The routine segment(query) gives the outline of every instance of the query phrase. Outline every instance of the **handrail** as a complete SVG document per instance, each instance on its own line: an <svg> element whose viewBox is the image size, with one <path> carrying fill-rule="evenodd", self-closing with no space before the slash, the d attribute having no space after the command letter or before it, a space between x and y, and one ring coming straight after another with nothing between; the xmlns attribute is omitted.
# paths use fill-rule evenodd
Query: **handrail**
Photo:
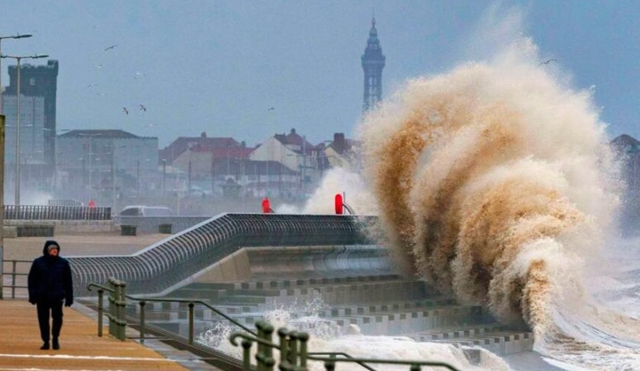
<svg viewBox="0 0 640 371"><path fill-rule="evenodd" d="M420 366L424 366L443 367L452 371L459 371L459 370L446 362L434 361L406 360L380 359L358 358L350 358L340 359L309 356L307 358L311 360L324 361L326 370L335 370L335 362L363 363L363 362L383 364L409 365L411 371L420 369Z"/></svg>
<svg viewBox="0 0 640 371"><path fill-rule="evenodd" d="M79 297L85 290L85 286L90 283L106 283L109 277L116 277L128 283L127 290L134 294L162 294L177 286L185 283L191 276L243 248L267 246L338 246L371 244L372 242L364 232L369 225L375 222L375 216L318 215L251 214L222 214L171 236L131 255L125 256L82 256L68 257Z"/></svg>
<svg viewBox="0 0 640 371"><path fill-rule="evenodd" d="M146 298L141 298L128 295L125 295L126 298L140 302L171 302L192 304L200 304L215 312L217 314L223 317L235 325L252 334L258 336L255 332L233 319L216 308L201 300L174 299Z"/></svg>
<svg viewBox="0 0 640 371"><path fill-rule="evenodd" d="M355 358L346 353L342 352L311 352L313 353L308 353L309 359L313 359L312 356L314 356L327 355L331 357L339 355L349 359L355 359ZM368 370L372 371L376 371L376 370L365 363L363 362L355 362L357 363Z"/></svg>
<svg viewBox="0 0 640 371"><path fill-rule="evenodd" d="M307 347L309 336L306 332L289 331L285 328L278 329L279 345L271 341L274 330L273 326L264 321L260 321L255 324L259 335L252 337L244 333L235 332L231 334L229 340L234 346L238 346L237 338L243 338L241 345L243 349L243 367L245 371L250 371L251 349L253 342L258 344L256 358L258 371L272 371L276 362L273 352L273 348L280 351L279 369L283 371L307 371L307 360L323 361L326 371L334 371L337 362L357 363L370 371L376 371L366 363L409 365L411 371L419 371L422 366L442 367L452 371L460 371L446 362L436 361L408 360L380 359L355 358L345 353L339 352L333 353L329 352L307 353ZM341 355L346 358L337 359L335 355ZM329 358L319 356L329 354Z"/></svg>
<svg viewBox="0 0 640 371"><path fill-rule="evenodd" d="M193 344L194 338L194 314L193 312L195 304L201 304L245 331L257 337L257 333L253 331L227 315L218 309L201 300L174 299L168 298L142 298L124 294L124 282L111 279L108 282L117 288L113 289L96 283L90 283L86 287L89 292L93 288L98 288L98 336L102 336L102 319L104 311L103 304L103 295L104 291L114 294L115 298L110 298L110 302L114 303L117 306L124 307L123 297L137 302L140 307L140 342L144 344L145 324L145 313L144 309L147 302L157 302L186 303L189 307L189 321L188 325L189 329L188 339L190 344ZM116 336L124 341L125 331L119 327L127 326L124 316L124 311L114 311L106 315L110 320L116 322L119 328Z"/></svg>

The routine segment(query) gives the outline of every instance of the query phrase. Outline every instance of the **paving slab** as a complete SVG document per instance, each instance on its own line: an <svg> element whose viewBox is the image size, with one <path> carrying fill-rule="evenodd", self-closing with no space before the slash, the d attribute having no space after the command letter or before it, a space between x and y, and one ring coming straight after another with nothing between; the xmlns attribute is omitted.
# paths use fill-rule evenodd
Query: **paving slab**
<svg viewBox="0 0 640 371"><path fill-rule="evenodd" d="M61 350L40 350L41 342L37 322L36 308L24 300L0 300L0 361L0 370L164 370L168 371L179 370L188 370L175 360L164 357L160 354L131 340L121 341L108 335L97 337L96 323L90 318L73 308L65 308L64 322L60 339Z"/></svg>

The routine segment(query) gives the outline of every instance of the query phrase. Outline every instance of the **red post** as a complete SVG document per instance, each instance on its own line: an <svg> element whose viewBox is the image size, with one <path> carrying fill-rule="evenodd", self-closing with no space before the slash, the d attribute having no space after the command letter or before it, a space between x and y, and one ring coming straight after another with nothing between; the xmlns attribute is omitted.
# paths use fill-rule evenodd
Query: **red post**
<svg viewBox="0 0 640 371"><path fill-rule="evenodd" d="M335 213L339 215L343 214L343 198L341 194L336 194L335 199Z"/></svg>
<svg viewBox="0 0 640 371"><path fill-rule="evenodd" d="M88 207L92 209L96 207L96 204L94 200L93 199L90 199L89 203L88 201Z"/></svg>
<svg viewBox="0 0 640 371"><path fill-rule="evenodd" d="M272 211L270 206L270 202L267 196L262 201L262 209L263 213L271 213Z"/></svg>

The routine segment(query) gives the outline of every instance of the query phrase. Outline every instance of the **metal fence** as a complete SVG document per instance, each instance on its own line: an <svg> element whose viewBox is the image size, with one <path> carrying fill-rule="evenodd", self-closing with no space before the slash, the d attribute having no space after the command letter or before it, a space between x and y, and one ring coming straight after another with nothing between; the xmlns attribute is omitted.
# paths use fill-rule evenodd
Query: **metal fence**
<svg viewBox="0 0 640 371"><path fill-rule="evenodd" d="M111 220L111 207L96 207L92 208L84 206L59 206L37 205L4 205L4 219L7 220Z"/></svg>
<svg viewBox="0 0 640 371"><path fill-rule="evenodd" d="M361 217L341 215L293 215L271 214L221 214L149 247L133 255L127 256L69 257L74 278L74 284L79 293L83 293L88 283L106 283L111 276L127 282L129 293L159 293L166 290L244 247L263 246L287 246L358 245L371 243L364 232L368 226L376 221L376 217Z"/></svg>

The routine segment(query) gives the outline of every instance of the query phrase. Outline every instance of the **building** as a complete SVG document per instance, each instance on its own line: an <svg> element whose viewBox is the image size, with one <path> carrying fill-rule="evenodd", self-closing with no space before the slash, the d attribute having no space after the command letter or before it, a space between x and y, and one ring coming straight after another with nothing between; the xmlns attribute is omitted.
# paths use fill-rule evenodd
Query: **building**
<svg viewBox="0 0 640 371"><path fill-rule="evenodd" d="M381 101L382 95L382 71L385 65L385 57L382 53L382 49L378 39L377 34L375 18L373 18L365 51L361 58L362 67L364 71L364 90L363 113L374 107L377 103Z"/></svg>
<svg viewBox="0 0 640 371"><path fill-rule="evenodd" d="M298 134L295 129L291 129L290 134L276 134L263 142L250 154L250 159L254 161L263 161L276 162L280 163L290 170L298 174L297 186L288 188L295 188L297 194L304 194L308 189L308 184L317 181L320 175L318 161L320 155L318 146L315 146L308 142L305 137ZM264 169L270 173L276 173L270 169Z"/></svg>
<svg viewBox="0 0 640 371"><path fill-rule="evenodd" d="M232 138L228 137L208 137L205 131L198 137L180 137L178 138L168 146L161 150L159 154L159 159L162 163L163 159L166 165L172 165L175 159L181 156L189 149L197 146L202 149L212 150L210 149L230 150L241 147L241 144Z"/></svg>
<svg viewBox="0 0 640 371"><path fill-rule="evenodd" d="M21 164L45 164L44 146L45 128L45 101L44 97L34 96L27 96L21 95L20 102L21 119L20 122L20 152ZM16 161L17 111L18 98L14 95L8 95L4 94L2 101L2 111L6 117L5 146L5 162L10 166L15 165Z"/></svg>
<svg viewBox="0 0 640 371"><path fill-rule="evenodd" d="M139 194L157 190L161 187L161 180L158 168L158 137L140 137L122 130L73 130L57 136L57 159L56 170L58 188L73 190L77 198L86 199L92 198L101 200L100 204L107 204L117 194Z"/></svg>
<svg viewBox="0 0 640 371"><path fill-rule="evenodd" d="M49 60L46 66L37 66L29 64L25 64L21 65L20 81L20 94L26 97L40 97L44 98L44 128L43 133L44 139L43 156L48 169L54 169L55 163L55 145L56 123L56 107L57 79L59 67L57 60ZM17 77L17 66L9 66L8 71L10 78L10 84L7 86L3 95L3 100L10 96L16 96L18 80ZM23 101L21 98L21 112L23 109ZM24 125L23 121L21 120L22 125Z"/></svg>
<svg viewBox="0 0 640 371"><path fill-rule="evenodd" d="M625 185L625 189L622 198L622 203L620 211L620 226L623 233L627 235L636 235L640 233L640 141L627 134L622 134L611 141L611 146L621 163L622 179Z"/></svg>
<svg viewBox="0 0 640 371"><path fill-rule="evenodd" d="M331 167L335 167L352 168L355 157L354 152L356 144L355 140L346 139L344 133L334 133L334 138L324 149L322 156L324 160L319 162L325 170Z"/></svg>

